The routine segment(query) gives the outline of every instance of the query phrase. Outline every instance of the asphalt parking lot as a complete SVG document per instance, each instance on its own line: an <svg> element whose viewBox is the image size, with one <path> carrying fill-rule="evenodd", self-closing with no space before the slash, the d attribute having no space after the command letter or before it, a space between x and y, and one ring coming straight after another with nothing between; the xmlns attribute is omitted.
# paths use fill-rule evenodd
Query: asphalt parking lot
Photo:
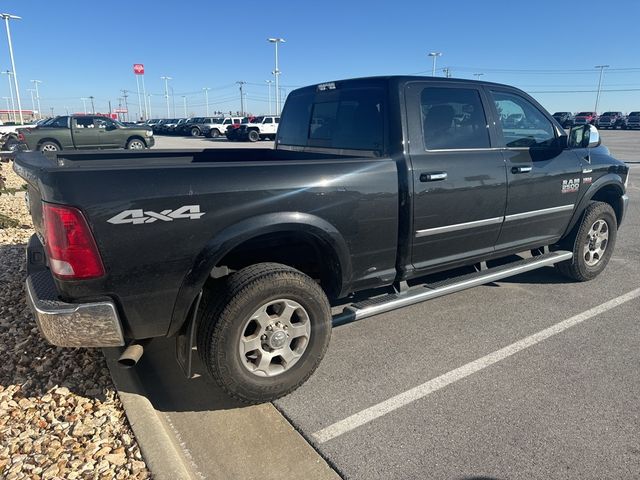
<svg viewBox="0 0 640 480"><path fill-rule="evenodd" d="M601 136L614 155L631 163L630 206L609 266L599 278L587 283L570 283L550 267L335 328L327 355L314 376L298 390L274 405L341 477L352 479L461 479L638 478L640 474L640 288L640 131L604 131ZM170 345L158 343L142 360L138 368L154 406L166 416L194 466L204 471L215 441L206 442L206 437L243 438L233 420L245 409L224 400L211 382L201 377L189 386L171 386L157 372L171 360ZM295 458L281 456L279 432L265 430L262 438L237 441L234 448L253 451L256 443L266 443L273 452L273 461L282 462L280 478L304 478L293 466ZM220 140L157 137L157 148L202 148L237 145ZM220 432L198 432L198 419L215 418Z"/></svg>

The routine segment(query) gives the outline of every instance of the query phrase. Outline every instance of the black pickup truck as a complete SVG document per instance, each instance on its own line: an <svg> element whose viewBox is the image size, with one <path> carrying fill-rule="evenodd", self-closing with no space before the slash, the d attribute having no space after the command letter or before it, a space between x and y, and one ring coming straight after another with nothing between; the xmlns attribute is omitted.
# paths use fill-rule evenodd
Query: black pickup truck
<svg viewBox="0 0 640 480"><path fill-rule="evenodd" d="M328 347L331 327L544 266L555 265L561 273L577 281L591 280L606 268L627 206L628 166L609 155L593 125L574 127L569 134L533 99L516 88L492 83L404 76L334 81L292 91L284 107L275 149L215 149L198 151L62 152L52 159L37 152L20 154L13 167L28 183L28 201L36 232L28 244L27 296L43 335L53 344L64 346L125 346L122 363L135 364L147 339L164 336L176 337L177 357L187 375L191 375L191 353L196 348L211 376L231 395L246 402L266 402L293 391L313 373ZM505 120L518 117L514 128Z"/></svg>

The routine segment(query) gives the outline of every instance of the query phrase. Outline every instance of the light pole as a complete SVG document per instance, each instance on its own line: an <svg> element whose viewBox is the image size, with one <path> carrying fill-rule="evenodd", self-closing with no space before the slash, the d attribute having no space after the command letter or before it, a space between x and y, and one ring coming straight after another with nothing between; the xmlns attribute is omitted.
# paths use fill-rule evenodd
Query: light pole
<svg viewBox="0 0 640 480"><path fill-rule="evenodd" d="M209 112L209 98L208 93L210 89L209 87L204 87L202 90L204 91L205 95L206 112L206 116L208 117L210 113Z"/></svg>
<svg viewBox="0 0 640 480"><path fill-rule="evenodd" d="M10 70L6 70L1 72L0 73L5 74L6 74L8 79L10 92L11 102L13 112L14 120L15 122L16 120L16 115L14 99L13 88L12 76L13 74Z"/></svg>
<svg viewBox="0 0 640 480"><path fill-rule="evenodd" d="M280 72L279 68L278 47L279 43L286 43L283 38L268 38L267 40L271 43L275 43L275 68L274 72L275 78L275 86L276 92L279 92L279 82ZM280 102L279 95L276 95L276 115L280 115Z"/></svg>
<svg viewBox="0 0 640 480"><path fill-rule="evenodd" d="M81 97L81 99L83 103L83 110L85 115L87 114L86 101L89 99L86 97Z"/></svg>
<svg viewBox="0 0 640 480"><path fill-rule="evenodd" d="M39 93L39 89L38 85L43 82L39 80L31 80L31 82L35 84L36 97L39 115L38 114L39 118L42 118L41 107Z"/></svg>
<svg viewBox="0 0 640 480"><path fill-rule="evenodd" d="M473 76L477 77L476 78L476 80L480 80L480 77L484 75L483 73L473 73Z"/></svg>
<svg viewBox="0 0 640 480"><path fill-rule="evenodd" d="M91 106L92 114L96 115L95 114L95 109L94 100L94 96L89 96L88 98L91 102ZM111 113L110 111L109 113Z"/></svg>
<svg viewBox="0 0 640 480"><path fill-rule="evenodd" d="M151 93L147 95L148 107L148 115L147 120L151 119L152 116L151 101L152 94Z"/></svg>
<svg viewBox="0 0 640 480"><path fill-rule="evenodd" d="M187 99L186 95L182 95L183 100L184 114L185 119L187 116Z"/></svg>
<svg viewBox="0 0 640 480"><path fill-rule="evenodd" d="M1 97L6 100L7 108L7 115L8 121L12 121L10 106L9 101L10 100L9 97ZM13 121L15 121L14 119Z"/></svg>
<svg viewBox="0 0 640 480"><path fill-rule="evenodd" d="M270 116L272 113L272 109L271 90L271 85L273 82L273 80L266 80L266 82L268 85L268 95L269 111Z"/></svg>
<svg viewBox="0 0 640 480"><path fill-rule="evenodd" d="M28 90L30 93L32 105L32 110L34 116L35 114L36 109L35 107L34 94L35 90L33 89L28 89Z"/></svg>
<svg viewBox="0 0 640 480"><path fill-rule="evenodd" d="M169 97L168 90L168 81L173 79L171 78L173 77L166 76L162 76L160 77L165 83L165 95L167 111L167 117L165 118L169 118L171 116L170 111Z"/></svg>
<svg viewBox="0 0 640 480"><path fill-rule="evenodd" d="M598 65L593 68L600 69L599 80L598 84L596 100L595 104L595 108L594 110L597 116L597 113L599 101L603 76L603 72L605 68L609 68L611 66L609 65Z"/></svg>
<svg viewBox="0 0 640 480"><path fill-rule="evenodd" d="M0 17L5 20L8 41L13 77L17 100L20 120L20 124L24 123L23 119L20 96L18 80L17 79L17 74L14 57L10 31L9 20L12 19L21 19L21 17L13 15L6 13L0 13Z"/></svg>
<svg viewBox="0 0 640 480"><path fill-rule="evenodd" d="M432 57L433 61L432 68L432 76L435 77L436 67L436 58L442 56L442 52L431 52L427 54L429 55L427 56Z"/></svg>

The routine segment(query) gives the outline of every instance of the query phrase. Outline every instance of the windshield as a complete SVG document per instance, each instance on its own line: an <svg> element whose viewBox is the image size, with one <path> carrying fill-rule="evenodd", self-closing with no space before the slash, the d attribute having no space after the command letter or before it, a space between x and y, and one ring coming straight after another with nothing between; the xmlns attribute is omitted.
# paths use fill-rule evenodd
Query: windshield
<svg viewBox="0 0 640 480"><path fill-rule="evenodd" d="M257 116L259 117L252 118L250 121L250 123L261 123L263 122L265 117L263 116Z"/></svg>
<svg viewBox="0 0 640 480"><path fill-rule="evenodd" d="M577 114L579 115L577 116L592 116L592 112L581 112Z"/></svg>
<svg viewBox="0 0 640 480"><path fill-rule="evenodd" d="M640 116L640 111L633 111L635 112L630 112L629 114L630 118L631 116L635 117L636 116Z"/></svg>
<svg viewBox="0 0 640 480"><path fill-rule="evenodd" d="M553 114L554 118L556 116L562 116L567 115L570 113L568 112L557 112Z"/></svg>
<svg viewBox="0 0 640 480"><path fill-rule="evenodd" d="M612 116L617 115L617 112L605 112L605 113L601 115L605 116Z"/></svg>

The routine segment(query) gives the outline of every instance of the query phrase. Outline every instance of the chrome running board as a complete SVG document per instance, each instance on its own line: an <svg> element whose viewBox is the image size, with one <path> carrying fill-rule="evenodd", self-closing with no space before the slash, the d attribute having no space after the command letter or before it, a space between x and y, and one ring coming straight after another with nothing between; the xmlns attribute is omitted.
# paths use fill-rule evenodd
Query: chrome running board
<svg viewBox="0 0 640 480"><path fill-rule="evenodd" d="M432 284L424 284L415 286L406 291L399 293L381 295L346 307L342 312L333 316L332 321L334 327L418 303L463 290L509 277L571 259L573 255L568 251L556 251L520 260L503 265L463 275Z"/></svg>

